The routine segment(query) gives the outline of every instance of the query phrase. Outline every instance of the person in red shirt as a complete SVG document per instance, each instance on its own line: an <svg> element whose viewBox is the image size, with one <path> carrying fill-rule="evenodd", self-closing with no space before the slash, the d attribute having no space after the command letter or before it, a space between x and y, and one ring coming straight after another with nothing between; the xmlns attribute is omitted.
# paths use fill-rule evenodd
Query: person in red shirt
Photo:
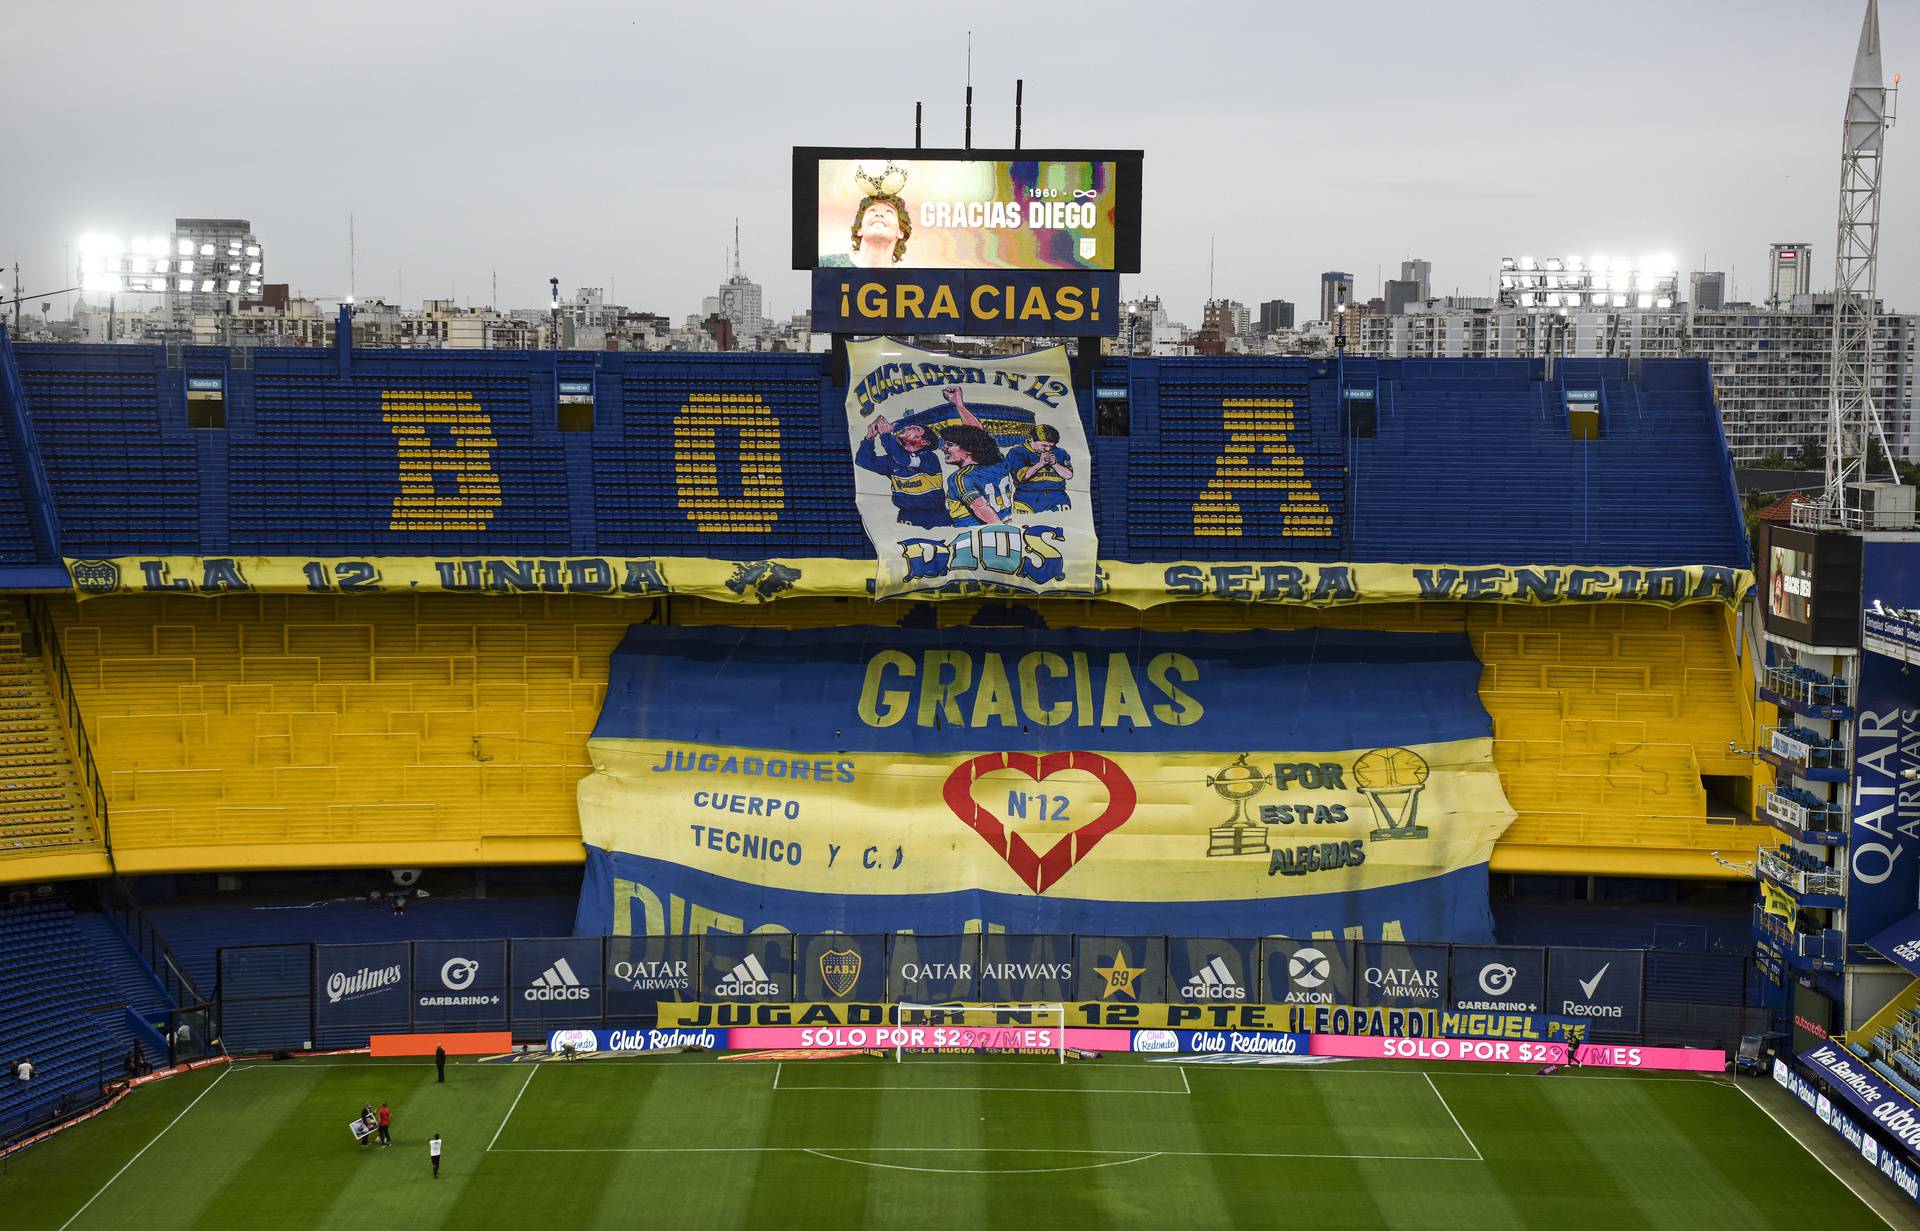
<svg viewBox="0 0 1920 1231"><path fill-rule="evenodd" d="M383 1101L378 1110L377 1116L380 1145L384 1147L391 1145L390 1136L391 1115L388 1105Z"/></svg>

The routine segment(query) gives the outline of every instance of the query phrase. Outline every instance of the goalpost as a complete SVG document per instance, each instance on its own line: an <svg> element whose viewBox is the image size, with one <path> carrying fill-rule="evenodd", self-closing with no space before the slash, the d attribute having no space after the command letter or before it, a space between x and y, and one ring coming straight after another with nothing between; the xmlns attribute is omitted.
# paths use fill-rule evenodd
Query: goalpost
<svg viewBox="0 0 1920 1231"><path fill-rule="evenodd" d="M1062 1065L1067 1061L1067 1029L1064 1003L960 1003L930 1004L895 1002L887 1029L892 1031L894 1058L898 1063L914 1052L964 1051L1015 1054L1053 1054Z"/></svg>

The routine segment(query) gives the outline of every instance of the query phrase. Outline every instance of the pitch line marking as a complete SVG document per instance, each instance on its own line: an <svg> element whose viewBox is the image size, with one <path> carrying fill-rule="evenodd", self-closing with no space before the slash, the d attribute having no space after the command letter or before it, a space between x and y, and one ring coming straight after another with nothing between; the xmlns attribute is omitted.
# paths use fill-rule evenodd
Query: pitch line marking
<svg viewBox="0 0 1920 1231"><path fill-rule="evenodd" d="M233 1071L233 1065L223 1067L222 1072L144 1146L137 1152L61 1226L60 1231L66 1231L97 1199L174 1126Z"/></svg>
<svg viewBox="0 0 1920 1231"><path fill-rule="evenodd" d="M1118 1088L1032 1087L1013 1087L962 1085L938 1086L904 1085L804 1085L780 1087L785 1092L812 1091L834 1091L897 1092L914 1091L952 1092L1003 1092L1071 1094L1106 1093L1169 1096L1187 1096L1191 1090L1142 1090Z"/></svg>
<svg viewBox="0 0 1920 1231"><path fill-rule="evenodd" d="M530 1065L526 1079L499 1125L485 1152L492 1152L494 1146L528 1087L534 1077L540 1069L540 1065Z"/></svg>
<svg viewBox="0 0 1920 1231"><path fill-rule="evenodd" d="M850 1164L890 1170L942 1174L1003 1175L1072 1172L1115 1167L1149 1160L1160 1156L1160 1152L1144 1152L1125 1157L1064 1167L1028 1168L946 1168L887 1163L864 1159L852 1158L821 1149L807 1148L803 1152L817 1157ZM1044 1149L1032 1153L1048 1153Z"/></svg>
<svg viewBox="0 0 1920 1231"><path fill-rule="evenodd" d="M1792 1140L1836 1179L1840 1182L1888 1228L1893 1229L1895 1225L1853 1182L1838 1171L1802 1140L1800 1135L1743 1087L1735 1085L1745 1097L1765 1114Z"/></svg>
<svg viewBox="0 0 1920 1231"><path fill-rule="evenodd" d="M1364 1161L1422 1161L1485 1162L1470 1156L1446 1155L1349 1154L1343 1153L1201 1151L1160 1150L1156 1151L1074 1148L905 1146L807 1147L730 1146L726 1147L509 1147L491 1151L499 1153L581 1154L600 1153L662 1154L749 1153L868 1153L891 1152L924 1153L1038 1153L1203 1158L1304 1159Z"/></svg>
<svg viewBox="0 0 1920 1231"><path fill-rule="evenodd" d="M1423 1072L1427 1083L1457 1129L1473 1151L1477 1161L1484 1161L1484 1157L1471 1137L1464 1128L1448 1102L1438 1089L1430 1073Z"/></svg>

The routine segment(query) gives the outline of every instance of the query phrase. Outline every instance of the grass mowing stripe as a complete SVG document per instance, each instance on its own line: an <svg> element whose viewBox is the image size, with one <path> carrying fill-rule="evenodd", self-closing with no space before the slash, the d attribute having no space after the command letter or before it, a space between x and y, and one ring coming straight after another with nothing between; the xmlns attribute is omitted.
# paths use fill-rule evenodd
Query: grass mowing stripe
<svg viewBox="0 0 1920 1231"><path fill-rule="evenodd" d="M1740 1091L1746 1099L1767 1116L1787 1136L1831 1175L1840 1182L1887 1227L1894 1228L1894 1224L1882 1213L1877 1204L1860 1191L1851 1180L1832 1167L1795 1132L1792 1127L1746 1089L1742 1087Z"/></svg>
<svg viewBox="0 0 1920 1231"><path fill-rule="evenodd" d="M60 1231L65 1231L141 1157L210 1093L221 1084L232 1071L230 1063L221 1073L144 1146L117 1171L61 1226Z"/></svg>

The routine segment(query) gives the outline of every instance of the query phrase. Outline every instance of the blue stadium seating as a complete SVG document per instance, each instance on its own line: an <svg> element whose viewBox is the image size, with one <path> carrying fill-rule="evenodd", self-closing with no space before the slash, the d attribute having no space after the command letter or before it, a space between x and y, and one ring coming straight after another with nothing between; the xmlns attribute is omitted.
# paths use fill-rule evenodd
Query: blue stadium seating
<svg viewBox="0 0 1920 1231"><path fill-rule="evenodd" d="M821 355L275 350L28 344L9 347L44 471L48 475L63 555L695 555L748 561L773 556L871 556L855 512L841 391L829 384ZM1129 435L1097 437L1090 389L1079 393L1095 463L1095 515L1105 557L1128 560L1229 559L1394 561L1439 564L1745 564L1746 538L1704 361L1569 360L1549 383L1535 361L1199 358L1106 362L1098 383L1130 389ZM0 472L0 560L53 556L33 538L18 495L33 490ZM211 374L225 382L226 427L190 429L184 381ZM556 393L561 380L589 380L596 393L591 431L561 432ZM1569 434L1565 391L1598 390L1604 424L1597 440ZM1376 392L1376 430L1353 437L1343 421L1343 389ZM18 444L0 452L0 468L22 463Z"/></svg>
<svg viewBox="0 0 1920 1231"><path fill-rule="evenodd" d="M62 1105L81 1106L96 1099L104 1082L124 1075L125 1047L114 1036L114 1022L122 1016L103 972L95 965L68 903L54 895L26 903L0 906L0 985L7 993L0 1001L0 1055L7 1069L0 1077L0 1135L54 1115ZM33 1079L24 1085L13 1077L13 1067L21 1058L33 1062Z"/></svg>

